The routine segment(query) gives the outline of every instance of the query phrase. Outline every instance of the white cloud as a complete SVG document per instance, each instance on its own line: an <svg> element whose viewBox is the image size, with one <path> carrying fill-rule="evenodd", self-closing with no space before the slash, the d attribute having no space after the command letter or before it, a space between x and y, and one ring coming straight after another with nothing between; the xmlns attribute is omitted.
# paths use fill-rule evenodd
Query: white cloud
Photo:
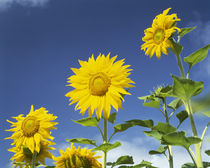
<svg viewBox="0 0 210 168"><path fill-rule="evenodd" d="M49 0L0 0L0 9L6 9L12 5L15 4L19 4L23 6L32 6L30 7L42 6L46 4Z"/></svg>

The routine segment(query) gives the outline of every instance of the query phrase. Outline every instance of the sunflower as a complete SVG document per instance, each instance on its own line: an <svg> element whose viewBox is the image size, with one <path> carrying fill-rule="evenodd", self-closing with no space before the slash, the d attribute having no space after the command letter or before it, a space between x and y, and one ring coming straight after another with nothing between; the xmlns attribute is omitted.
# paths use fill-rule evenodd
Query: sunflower
<svg viewBox="0 0 210 168"><path fill-rule="evenodd" d="M100 163L96 160L99 158L101 158L101 156L93 156L98 152L90 152L92 151L86 148L82 148L81 150L80 146L76 149L73 143L71 144L71 148L67 148L65 153L63 150L60 150L60 152L61 156L57 157L53 157L53 160L57 162L53 163L56 165L56 168L82 168L80 167L87 168L102 168L101 163Z"/></svg>
<svg viewBox="0 0 210 168"><path fill-rule="evenodd" d="M152 26L152 27L146 29L144 33L145 33L145 36L141 39L145 42L142 46L141 44L141 50L146 50L145 54L150 56L150 58L156 53L157 58L161 59L160 58L161 56L161 52L165 54L166 55L168 55L168 48L172 48L172 44L170 40L170 38L175 31L176 33L176 30L180 31L181 30L177 27L176 26L176 21L180 21L180 20L175 13L170 15L167 15L169 11L172 8L167 8L169 9L164 10L162 14L157 15L153 21Z"/></svg>
<svg viewBox="0 0 210 168"><path fill-rule="evenodd" d="M66 94L65 97L70 97L70 101L71 101L70 105L77 102L76 107L75 105L75 110L80 110L80 113L84 114L87 109L90 117L93 115L94 111L96 111L97 118L101 118L102 112L103 110L104 117L108 120L111 110L111 106L115 108L117 112L119 107L121 109L122 99L124 102L123 95L131 95L124 88L134 87L130 83L135 83L127 77L131 74L128 72L133 69L126 69L131 65L124 65L124 59L119 61L114 62L117 56L110 58L109 54L106 56L100 54L95 60L93 55L89 58L88 62L78 60L81 66L79 69L71 68L75 75L70 76L68 79L68 86L72 86L74 89Z"/></svg>
<svg viewBox="0 0 210 168"><path fill-rule="evenodd" d="M23 145L27 146L32 153L35 151L39 153L40 149L40 142L42 141L47 143L51 142L47 139L53 140L54 139L51 135L51 134L50 130L55 129L57 128L53 127L58 123L54 122L50 122L58 117L51 115L53 114L47 114L48 111L45 108L41 107L41 108L34 111L33 104L29 113L25 118L22 114L18 116L13 118L17 120L17 122L13 122L8 120L6 121L12 124L11 126L12 128L5 131L9 131L14 132L11 137L5 138L6 139L12 139L15 141L11 144L17 146L15 147L20 148L22 144Z"/></svg>
<svg viewBox="0 0 210 168"><path fill-rule="evenodd" d="M16 162L24 162L25 164L25 166L23 167L27 168L31 165L32 161L33 154L27 146L22 145L20 149L16 147L14 147L8 150L8 151L13 152L15 153L11 159L9 160L12 160ZM56 144L51 142L49 143L41 142L40 146L40 150L36 157L36 163L46 164L45 163L45 158L53 159L52 158L52 154L48 151L50 150L54 150L54 148L49 146L50 145L54 145ZM18 167L22 168L22 165L17 163L16 165L14 162L15 168Z"/></svg>

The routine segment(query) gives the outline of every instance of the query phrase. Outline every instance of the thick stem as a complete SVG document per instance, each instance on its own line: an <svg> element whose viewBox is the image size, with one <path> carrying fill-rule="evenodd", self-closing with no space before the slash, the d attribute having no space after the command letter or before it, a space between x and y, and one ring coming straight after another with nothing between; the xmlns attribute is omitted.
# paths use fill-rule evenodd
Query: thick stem
<svg viewBox="0 0 210 168"><path fill-rule="evenodd" d="M190 101L186 101L188 102L184 103L189 116L192 130L193 134L194 137L198 137L198 135L194 120L193 115L192 109L191 106ZM202 158L201 156L201 152L200 143L196 143L198 144L195 144L195 148L197 161L197 167L199 168L203 168Z"/></svg>
<svg viewBox="0 0 210 168"><path fill-rule="evenodd" d="M186 149L188 152L194 164L197 166L197 164L192 154L189 149L186 148Z"/></svg>
<svg viewBox="0 0 210 168"><path fill-rule="evenodd" d="M32 157L32 168L35 168L36 166L36 162L37 152L35 150Z"/></svg>
<svg viewBox="0 0 210 168"><path fill-rule="evenodd" d="M192 111L190 101L186 102L184 102L185 107L188 112L188 113L190 120L192 131L194 136L197 137L198 137L198 136L194 120ZM203 168L202 158L201 156L201 152L200 143L196 144L195 143L195 148L197 160L197 167L199 168ZM186 78L185 75L184 69L182 63L182 59L181 61L180 55L176 55L178 66L182 77L185 78Z"/></svg>
<svg viewBox="0 0 210 168"><path fill-rule="evenodd" d="M168 147L169 157L169 161L168 159L169 163L170 168L173 168L173 159L172 146L170 145L166 146ZM166 121L166 123L170 124L169 123L169 119L167 110L166 105L166 98L164 98L162 99L163 103L163 108L164 112L165 116L164 114Z"/></svg>
<svg viewBox="0 0 210 168"><path fill-rule="evenodd" d="M104 131L103 140L103 144L106 144L107 142L107 121L104 117ZM103 168L107 168L106 167L107 153L105 152L103 152Z"/></svg>

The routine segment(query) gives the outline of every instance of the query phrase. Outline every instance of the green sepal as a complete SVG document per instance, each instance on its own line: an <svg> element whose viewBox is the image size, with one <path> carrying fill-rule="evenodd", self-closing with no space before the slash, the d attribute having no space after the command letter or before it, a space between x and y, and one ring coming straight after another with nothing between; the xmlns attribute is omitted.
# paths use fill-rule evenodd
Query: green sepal
<svg viewBox="0 0 210 168"><path fill-rule="evenodd" d="M177 119L178 117L179 123L178 128L182 123L182 122L188 118L188 114L186 110L184 110L176 114Z"/></svg>
<svg viewBox="0 0 210 168"><path fill-rule="evenodd" d="M113 113L112 112L108 119L109 122L113 124L115 123L117 112Z"/></svg>
<svg viewBox="0 0 210 168"><path fill-rule="evenodd" d="M194 96L198 95L202 90L203 88L203 82L199 82L188 79L181 78L176 76L172 75L172 77L174 81L173 90L173 94L177 97L181 99L187 101L188 99L189 101L191 97Z"/></svg>
<svg viewBox="0 0 210 168"><path fill-rule="evenodd" d="M85 138L75 138L73 139L66 139L67 142L74 143L84 144L88 144L96 146L96 141L94 140L89 139Z"/></svg>
<svg viewBox="0 0 210 168"><path fill-rule="evenodd" d="M170 133L166 135L163 135L161 140L161 144L166 145L182 146L186 148L187 149L191 146L189 145L200 143L201 141L201 139L196 137L187 137L185 136L185 132L181 131L180 132L176 132Z"/></svg>
<svg viewBox="0 0 210 168"><path fill-rule="evenodd" d="M111 150L120 146L121 146L121 143L118 141L117 140L114 144L108 143L106 143L92 149L92 150L96 151L100 151L107 152Z"/></svg>
<svg viewBox="0 0 210 168"><path fill-rule="evenodd" d="M165 146L161 146L156 150L150 150L149 153L151 155L160 154L164 154L167 149L167 147Z"/></svg>
<svg viewBox="0 0 210 168"><path fill-rule="evenodd" d="M189 68L188 72L190 71L191 67L200 62L204 59L205 59L208 54L208 50L210 49L210 44L209 44L204 47L196 51L190 55L184 58L184 61L189 64Z"/></svg>
<svg viewBox="0 0 210 168"><path fill-rule="evenodd" d="M83 126L92 127L97 127L99 122L99 119L98 121L96 117L87 117L89 118L85 118L77 120L71 120L74 122L79 124Z"/></svg>
<svg viewBox="0 0 210 168"><path fill-rule="evenodd" d="M171 39L171 42L173 47L171 49L174 54L178 56L179 56L183 49L183 46L182 46L176 42L173 40L175 39Z"/></svg>
<svg viewBox="0 0 210 168"><path fill-rule="evenodd" d="M185 35L189 33L195 29L197 27L195 26L196 27L185 28L181 28L181 30L178 34L179 38L181 38Z"/></svg>

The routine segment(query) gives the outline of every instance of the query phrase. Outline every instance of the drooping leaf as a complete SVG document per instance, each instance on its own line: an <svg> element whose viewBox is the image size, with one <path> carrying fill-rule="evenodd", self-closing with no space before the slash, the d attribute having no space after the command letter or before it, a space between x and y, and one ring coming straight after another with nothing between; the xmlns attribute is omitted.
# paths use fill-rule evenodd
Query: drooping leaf
<svg viewBox="0 0 210 168"><path fill-rule="evenodd" d="M161 146L156 150L150 150L149 153L150 155L161 154L165 153L165 152L167 148L165 146Z"/></svg>
<svg viewBox="0 0 210 168"><path fill-rule="evenodd" d="M115 163L114 163L113 167L118 165L127 164L134 164L132 156L124 155L126 156L123 156L119 157Z"/></svg>
<svg viewBox="0 0 210 168"><path fill-rule="evenodd" d="M179 78L179 77L172 75L172 77L174 81L173 94L177 96L179 98L184 100L188 100L193 96L195 96L201 92L203 88L203 82L199 82L188 79Z"/></svg>
<svg viewBox="0 0 210 168"><path fill-rule="evenodd" d="M171 133L176 131L176 128L171 125L167 123L158 122L158 124L151 129L154 130L155 130L163 134L166 134Z"/></svg>
<svg viewBox="0 0 210 168"><path fill-rule="evenodd" d="M154 124L153 120L149 119L150 120L140 120L137 119L133 120L129 120L125 122L131 124L134 126L140 126L150 128L152 128Z"/></svg>
<svg viewBox="0 0 210 168"><path fill-rule="evenodd" d="M177 117L179 121L179 125L181 125L183 121L187 119L188 118L188 114L186 110L184 110L176 114L176 118Z"/></svg>
<svg viewBox="0 0 210 168"><path fill-rule="evenodd" d="M173 109L175 111L184 104L182 102L180 99L176 99L174 100L173 101L169 103L167 107Z"/></svg>
<svg viewBox="0 0 210 168"><path fill-rule="evenodd" d="M173 47L171 49L174 54L178 56L178 54L179 56L181 52L183 48L183 47L172 39L172 41L171 39L172 45Z"/></svg>
<svg viewBox="0 0 210 168"><path fill-rule="evenodd" d="M184 61L189 64L189 69L191 69L191 67L200 62L204 59L205 59L208 54L208 50L210 49L210 44L209 44L204 47L196 51L190 55L184 58Z"/></svg>
<svg viewBox="0 0 210 168"><path fill-rule="evenodd" d="M201 113L208 117L210 117L210 111L206 111Z"/></svg>
<svg viewBox="0 0 210 168"><path fill-rule="evenodd" d="M143 106L151 107L159 109L160 101L161 100L154 100L149 102L145 102L144 101Z"/></svg>
<svg viewBox="0 0 210 168"><path fill-rule="evenodd" d="M163 135L161 140L161 144L165 145L169 145L182 146L188 149L191 146L189 145L200 143L201 141L201 139L196 137L187 137L185 136L185 132L181 131L180 132L176 132L170 133L166 135Z"/></svg>
<svg viewBox="0 0 210 168"><path fill-rule="evenodd" d="M191 163L184 163L186 164L182 165L182 168L196 168L195 164Z"/></svg>
<svg viewBox="0 0 210 168"><path fill-rule="evenodd" d="M146 136L150 136L153 137L158 140L161 140L162 136L162 135L159 131L155 130L150 130L152 131L144 131L144 133Z"/></svg>
<svg viewBox="0 0 210 168"><path fill-rule="evenodd" d="M185 28L181 28L181 30L178 34L180 38L187 34L188 33L189 33L195 29L197 27L195 26L196 27Z"/></svg>
<svg viewBox="0 0 210 168"><path fill-rule="evenodd" d="M94 140L89 139L85 138L75 138L73 139L66 139L67 142L75 143L84 144L88 144L96 146L96 141Z"/></svg>
<svg viewBox="0 0 210 168"><path fill-rule="evenodd" d="M98 121L96 117L87 117L89 118L85 118L75 121L77 120L71 120L74 122L79 124L83 126L96 127L98 126L99 120Z"/></svg>
<svg viewBox="0 0 210 168"><path fill-rule="evenodd" d="M121 143L118 141L117 141L113 144L109 143L103 144L99 146L92 149L93 150L98 151L102 151L107 152L111 150L120 146L121 146Z"/></svg>
<svg viewBox="0 0 210 168"><path fill-rule="evenodd" d="M209 157L210 155L210 150L205 150L205 152Z"/></svg>
<svg viewBox="0 0 210 168"><path fill-rule="evenodd" d="M117 113L115 112L116 113L111 113L111 114L108 119L109 122L113 124L115 123Z"/></svg>
<svg viewBox="0 0 210 168"><path fill-rule="evenodd" d="M182 164L182 168L197 168L197 166L195 164L191 163L187 163L183 165ZM210 162L203 162L203 168L209 168L210 166Z"/></svg>
<svg viewBox="0 0 210 168"><path fill-rule="evenodd" d="M121 124L118 124L114 126L114 129L115 133L122 132L128 129L129 128L135 126L131 123L125 123Z"/></svg>

